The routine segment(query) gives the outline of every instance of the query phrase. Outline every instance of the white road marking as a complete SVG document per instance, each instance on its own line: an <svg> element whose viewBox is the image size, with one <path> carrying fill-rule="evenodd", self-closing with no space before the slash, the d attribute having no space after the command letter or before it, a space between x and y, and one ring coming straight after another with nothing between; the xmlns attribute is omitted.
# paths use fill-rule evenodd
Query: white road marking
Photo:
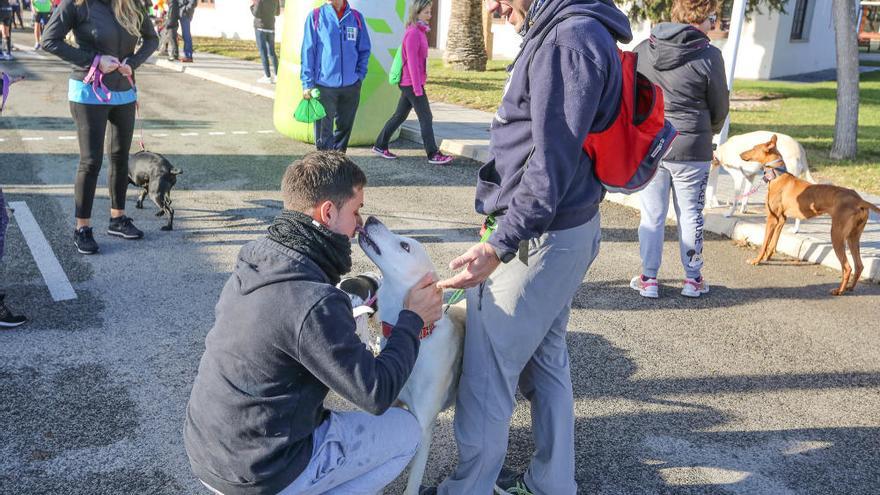
<svg viewBox="0 0 880 495"><path fill-rule="evenodd" d="M248 131L232 131L232 134L237 135L245 135L249 133Z"/></svg>
<svg viewBox="0 0 880 495"><path fill-rule="evenodd" d="M226 132L220 131L216 131L214 132L210 132L207 134L214 136L226 135Z"/></svg>
<svg viewBox="0 0 880 495"><path fill-rule="evenodd" d="M61 140L74 140L78 138L75 136L60 136L56 139Z"/></svg>
<svg viewBox="0 0 880 495"><path fill-rule="evenodd" d="M272 130L260 130L256 133L265 134L273 133L276 131Z"/></svg>
<svg viewBox="0 0 880 495"><path fill-rule="evenodd" d="M57 302L67 300L76 299L77 295L47 240L26 203L22 201L8 203L15 211L14 216L23 236L46 283L53 300Z"/></svg>
<svg viewBox="0 0 880 495"><path fill-rule="evenodd" d="M181 133L180 136L197 136L200 134L196 132L188 132L186 133Z"/></svg>
<svg viewBox="0 0 880 495"><path fill-rule="evenodd" d="M150 135L153 137L166 137L170 135L166 133L165 133L155 133Z"/></svg>
<svg viewBox="0 0 880 495"><path fill-rule="evenodd" d="M43 137L22 137L21 140L24 141L41 141L45 138Z"/></svg>

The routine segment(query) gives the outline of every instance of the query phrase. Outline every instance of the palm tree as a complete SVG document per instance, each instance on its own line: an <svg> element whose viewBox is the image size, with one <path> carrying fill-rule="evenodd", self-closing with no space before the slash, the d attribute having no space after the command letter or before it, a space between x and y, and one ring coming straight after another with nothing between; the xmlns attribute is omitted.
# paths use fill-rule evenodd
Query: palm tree
<svg viewBox="0 0 880 495"><path fill-rule="evenodd" d="M857 149L859 98L859 58L858 49L855 2L851 0L833 0L832 7L832 15L834 24L836 43L837 75L837 107L835 123L835 135L830 155L832 159L851 159L856 157Z"/></svg>
<svg viewBox="0 0 880 495"><path fill-rule="evenodd" d="M453 0L451 8L450 24L444 58L445 65L460 70L485 71L487 58L484 43L482 25L482 0Z"/></svg>

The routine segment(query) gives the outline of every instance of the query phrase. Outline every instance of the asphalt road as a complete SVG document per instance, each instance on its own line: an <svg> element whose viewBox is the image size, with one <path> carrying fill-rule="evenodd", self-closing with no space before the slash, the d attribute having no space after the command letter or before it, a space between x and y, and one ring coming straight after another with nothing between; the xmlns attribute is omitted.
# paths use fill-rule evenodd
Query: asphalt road
<svg viewBox="0 0 880 495"><path fill-rule="evenodd" d="M271 132L271 101L149 65L138 74L147 148L167 155L184 173L175 189L176 231L162 233L153 208L134 210L134 192L129 193L129 213L147 234L144 241L111 240L105 233L109 204L103 171L93 217L102 254L84 258L72 247L72 182L78 154L66 98L67 68L55 60L17 51L18 62L0 64L0 69L27 74L29 80L16 86L0 122L0 180L9 201L27 202L78 294L77 300L54 303L14 220L10 227L0 280L11 307L33 319L20 329L0 332L0 494L205 493L190 472L181 439L184 410L218 295L241 245L262 234L281 204L278 185L285 166L311 149ZM602 209L603 248L575 298L569 337L576 403L576 457L580 494L803 494L826 493L873 494L880 492L880 286L860 285L855 294L834 299L828 295L840 276L826 268L784 260L756 268L744 263L755 252L716 236L707 236L705 275L713 291L697 301L678 295L680 271L673 227L668 228L660 300L644 300L628 287L628 279L639 271L636 211L607 203ZM447 263L476 239L473 188L477 163L461 160L445 169L427 165L417 146L397 142L403 159L389 163L357 148L350 153L369 177L365 211L424 243L444 276ZM454 467L456 456L449 411L439 418L426 480L435 484ZM512 422L508 463L516 469L526 466L531 447L528 406L521 400ZM355 270L374 269L364 255L355 248ZM349 407L337 398L330 398L334 407ZM400 480L386 493L400 493Z"/></svg>

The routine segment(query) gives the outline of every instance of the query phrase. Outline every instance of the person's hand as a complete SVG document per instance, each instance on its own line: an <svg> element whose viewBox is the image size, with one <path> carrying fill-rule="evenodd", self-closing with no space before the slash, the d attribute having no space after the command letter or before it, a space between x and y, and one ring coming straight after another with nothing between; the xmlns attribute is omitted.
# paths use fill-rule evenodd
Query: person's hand
<svg viewBox="0 0 880 495"><path fill-rule="evenodd" d="M117 70L124 76L127 77L131 77L133 73L133 71L129 65L124 61L118 66Z"/></svg>
<svg viewBox="0 0 880 495"><path fill-rule="evenodd" d="M465 289L477 286L488 278L501 262L492 246L487 243L477 243L462 255L452 261L449 265L452 270L457 270L464 267L462 271L451 278L440 281L437 285L441 288Z"/></svg>
<svg viewBox="0 0 880 495"><path fill-rule="evenodd" d="M103 73L109 73L115 71L120 65L118 58L108 55L101 55L99 62L99 70Z"/></svg>
<svg viewBox="0 0 880 495"><path fill-rule="evenodd" d="M408 292L404 301L404 308L419 315L423 321L425 326L427 326L439 320L442 316L442 291L437 285L434 273L428 273L419 280Z"/></svg>
<svg viewBox="0 0 880 495"><path fill-rule="evenodd" d="M312 98L311 89L304 89L303 92L303 97L305 100L309 100Z"/></svg>

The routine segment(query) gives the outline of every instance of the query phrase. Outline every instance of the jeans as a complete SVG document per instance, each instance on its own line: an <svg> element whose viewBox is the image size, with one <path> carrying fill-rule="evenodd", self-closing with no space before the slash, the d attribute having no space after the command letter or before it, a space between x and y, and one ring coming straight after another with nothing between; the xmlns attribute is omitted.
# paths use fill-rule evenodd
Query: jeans
<svg viewBox="0 0 880 495"><path fill-rule="evenodd" d="M110 124L110 167L108 175L109 192L113 209L124 210L128 181L128 162L135 124L136 110L136 102L120 105L90 105L70 102L70 110L77 128L77 134L80 152L80 160L75 181L75 217L82 219L90 219L97 181L103 159L105 136L108 121Z"/></svg>
<svg viewBox="0 0 880 495"><path fill-rule="evenodd" d="M185 58L192 58L193 54L193 45L190 27L192 19L191 17L181 16L179 20L182 38L183 38L183 50Z"/></svg>
<svg viewBox="0 0 880 495"><path fill-rule="evenodd" d="M406 120L411 110L415 109L420 125L422 138L425 150L429 158L439 151L435 141L433 129L433 118L427 95L423 93L421 96L416 96L411 86L400 86L401 94L396 111L387 122L377 138L375 146L383 150L388 149L390 139L393 134Z"/></svg>
<svg viewBox="0 0 880 495"><path fill-rule="evenodd" d="M275 35L274 31L266 30L255 28L255 35L257 44L263 67L264 73L267 78L271 77L272 73L270 73L269 62L270 58L274 72L276 76L278 72L278 62L275 49Z"/></svg>

